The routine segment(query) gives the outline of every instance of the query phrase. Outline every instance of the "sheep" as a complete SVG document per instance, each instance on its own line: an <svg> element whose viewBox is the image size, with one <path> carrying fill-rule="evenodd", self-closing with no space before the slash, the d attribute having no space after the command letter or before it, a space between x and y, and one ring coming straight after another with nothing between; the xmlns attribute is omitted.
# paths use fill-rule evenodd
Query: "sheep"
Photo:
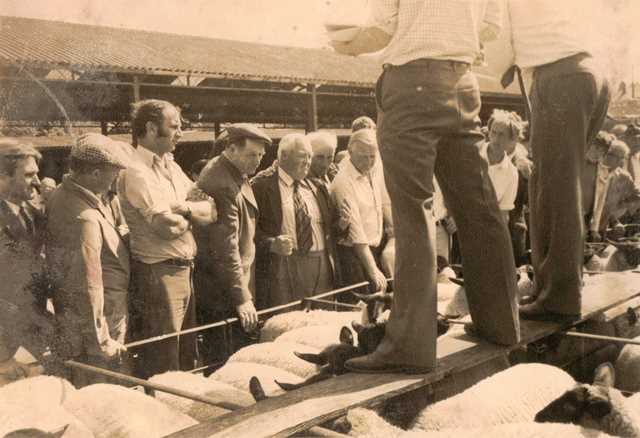
<svg viewBox="0 0 640 438"><path fill-rule="evenodd" d="M231 410L239 409L253 404L253 400L250 394L225 383L207 378L201 375L179 371L172 371L150 377L150 382L164 385L196 394L206 396L220 403L220 405L215 406L166 393L161 391L156 391L156 399L164 403L174 410L190 416L199 422L223 415Z"/></svg>
<svg viewBox="0 0 640 438"><path fill-rule="evenodd" d="M268 397L283 394L285 391L275 384L274 380L296 383L303 382L302 378L289 372L272 366L254 363L238 362L229 362L208 377L219 382L226 383L242 391L249 392L249 381L251 376L255 376L264 382L264 389Z"/></svg>
<svg viewBox="0 0 640 438"><path fill-rule="evenodd" d="M598 430L614 436L627 437L640 437L640 414L637 410L637 401L625 399L621 392L614 388L615 378L615 371L611 363L604 363L596 369L593 385L578 384L554 400L536 414L535 422L571 423Z"/></svg>
<svg viewBox="0 0 640 438"><path fill-rule="evenodd" d="M13 404L2 401L0 405L0 437L18 437L85 438L90 438L94 436L83 422L59 405L52 405L47 407L41 404L37 404L31 407L19 404ZM36 391L33 396L39 395L47 399L46 391Z"/></svg>
<svg viewBox="0 0 640 438"><path fill-rule="evenodd" d="M462 429L485 428L510 423L533 422L535 415L540 409L575 385L572 377L559 368L543 364L532 363L516 365L483 380L461 393L426 407L411 423L410 431L436 431L446 429ZM383 420L376 416L370 415L358 418L358 428L379 428L376 424ZM365 424L371 419L373 424Z"/></svg>
<svg viewBox="0 0 640 438"><path fill-rule="evenodd" d="M229 357L227 364L234 362L254 363L268 365L285 370L300 377L305 378L309 377L317 372L316 366L299 358L294 355L294 351L313 353L318 353L319 350L299 344L284 342L270 342L250 345L241 349Z"/></svg>
<svg viewBox="0 0 640 438"><path fill-rule="evenodd" d="M269 342L274 340L279 336L288 331L299 328L309 326L334 326L339 328L345 325L348 325L354 320L362 322L368 322L362 318L366 316L366 306L363 305L363 311L351 312L341 312L320 310L302 311L293 311L273 316L266 321L260 333L260 342Z"/></svg>
<svg viewBox="0 0 640 438"><path fill-rule="evenodd" d="M616 387L621 390L633 392L637 392L640 391L640 345L636 345L628 344L623 347L615 363ZM633 341L640 341L640 337L635 337Z"/></svg>
<svg viewBox="0 0 640 438"><path fill-rule="evenodd" d="M340 327L332 325L328 326L310 326L302 327L288 331L276 338L274 342L278 343L282 342L295 343L303 345L320 350L336 342L339 337L342 330L345 326Z"/></svg>
<svg viewBox="0 0 640 438"><path fill-rule="evenodd" d="M487 426L480 428L458 429L445 429L438 431L427 431L419 430L405 431L389 424L374 412L368 409L358 408L348 412L347 419L351 426L350 435L356 437L379 438L451 438L474 437L509 438L570 438L595 437L594 431L573 425L563 424L543 424L531 422L524 422ZM611 435L597 434L597 438L605 438Z"/></svg>
<svg viewBox="0 0 640 438"><path fill-rule="evenodd" d="M450 301L446 304L446 308L441 313L448 318L460 318L469 314L469 310L463 281L457 280L453 281L459 286L445 288L443 284L438 283L438 294L441 295L441 289L443 289L447 295L451 296ZM534 293L533 271L529 265L523 265L516 270L517 284L517 295L519 299L530 296ZM440 301L440 297L437 299Z"/></svg>
<svg viewBox="0 0 640 438"><path fill-rule="evenodd" d="M72 394L76 391L75 387L65 379L51 376L37 376L15 381L0 388L0 403L4 403L28 407L29 409L36 408L40 406L45 409L52 406L59 406Z"/></svg>
<svg viewBox="0 0 640 438"><path fill-rule="evenodd" d="M133 390L118 385L104 384L93 384L85 387L75 392L63 403L63 407L82 422L94 434L95 438L159 438L198 424L197 421L184 414L174 411L159 401L138 391Z"/></svg>

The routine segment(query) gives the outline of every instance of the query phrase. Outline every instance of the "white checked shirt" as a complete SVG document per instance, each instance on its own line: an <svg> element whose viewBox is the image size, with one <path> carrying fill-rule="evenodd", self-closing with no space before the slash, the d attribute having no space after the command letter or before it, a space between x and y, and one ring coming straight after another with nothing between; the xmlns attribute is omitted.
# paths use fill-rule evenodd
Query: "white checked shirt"
<svg viewBox="0 0 640 438"><path fill-rule="evenodd" d="M296 229L295 212L293 196L294 190L294 180L283 170L279 166L278 170L279 178L279 184L282 206L282 234L288 235L293 241L295 249L297 247L297 236ZM313 243L310 251L320 251L324 250L324 234L322 217L317 200L314 194L306 181L302 181L298 189L303 200L306 205L311 221Z"/></svg>
<svg viewBox="0 0 640 438"><path fill-rule="evenodd" d="M518 170L505 152L503 159L498 163L493 165L489 163L488 154L488 142L481 144L480 153L481 157L489 164L488 173L494 187L497 197L499 208L502 211L509 211L514 209L515 200L517 196L518 180Z"/></svg>
<svg viewBox="0 0 640 438"><path fill-rule="evenodd" d="M522 68L529 68L546 64L583 52L593 54L594 48L587 42L595 37L601 39L596 35L588 35L598 31L597 22L591 14L600 10L589 1L561 0L507 0L507 13L511 23L512 42L515 54L515 64Z"/></svg>
<svg viewBox="0 0 640 438"><path fill-rule="evenodd" d="M496 31L496 35L502 25L502 0L403 0L401 4L399 0L372 0L369 26L380 28L393 37L382 53L382 62L397 65L401 65L420 58L461 61L471 64L480 52L480 32L490 24Z"/></svg>

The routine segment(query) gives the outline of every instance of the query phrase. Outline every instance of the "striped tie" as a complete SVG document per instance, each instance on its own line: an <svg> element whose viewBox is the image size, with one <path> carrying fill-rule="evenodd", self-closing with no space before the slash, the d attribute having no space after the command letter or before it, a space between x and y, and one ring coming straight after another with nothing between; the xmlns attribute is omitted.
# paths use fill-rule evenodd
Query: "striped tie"
<svg viewBox="0 0 640 438"><path fill-rule="evenodd" d="M311 224L311 219L308 212L307 206L304 201L299 190L300 182L298 181L293 181L294 189L293 196L296 228L297 248L299 253L303 254L307 254L310 250L313 244L313 238Z"/></svg>

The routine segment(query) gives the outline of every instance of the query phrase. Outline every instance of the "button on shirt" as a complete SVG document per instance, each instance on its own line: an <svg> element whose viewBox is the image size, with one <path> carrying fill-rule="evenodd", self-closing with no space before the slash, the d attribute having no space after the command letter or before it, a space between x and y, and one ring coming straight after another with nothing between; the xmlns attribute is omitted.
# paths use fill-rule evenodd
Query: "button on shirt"
<svg viewBox="0 0 640 438"><path fill-rule="evenodd" d="M297 240L295 214L293 195L294 191L294 180L282 169L278 167L279 181L279 186L282 203L282 233L291 237L294 243L294 247L297 248ZM313 239L313 244L310 251L320 251L324 250L324 234L322 218L318 204L315 195L306 181L301 181L298 189L307 208L311 220L311 224Z"/></svg>
<svg viewBox="0 0 640 438"><path fill-rule="evenodd" d="M403 0L401 7L398 0L371 0L371 16L369 26L380 28L393 37L382 53L382 62L396 65L401 65L420 58L461 61L471 64L479 53L480 49L479 35L483 27L490 24L500 29L502 21L502 7L499 0Z"/></svg>
<svg viewBox="0 0 640 438"><path fill-rule="evenodd" d="M489 164L488 174L491 180L496 193L499 207L503 211L509 211L514 209L514 205L517 194L518 182L518 171L507 154L505 153L503 158L498 164ZM481 145L480 152L481 157L488 163L489 163L488 154L488 145L490 144L486 142Z"/></svg>
<svg viewBox="0 0 640 438"><path fill-rule="evenodd" d="M177 238L170 240L164 239L155 233L150 225L154 216L161 214L171 214L171 204L185 201L194 184L174 161L171 154L165 154L162 158L142 146L138 146L134 155L135 163L121 173L118 184L118 190L123 211L130 230L131 251L134 259L150 264L176 258L190 260L195 257L196 245L192 232L188 230Z"/></svg>
<svg viewBox="0 0 640 438"><path fill-rule="evenodd" d="M576 2L551 0L508 0L507 5L508 16L511 21L512 42L516 57L514 62L522 68L534 67L554 62L581 52L594 53L588 41L595 35L588 35L593 33L598 21L589 18L589 14L596 12L598 8L585 5L576 11Z"/></svg>
<svg viewBox="0 0 640 438"><path fill-rule="evenodd" d="M350 206L352 216L348 218L349 226L349 235L338 243L348 246L356 244L365 244L371 246L378 246L382 240L383 232L383 210L385 203L388 207L390 203L382 173L375 167L369 175L365 175L357 171L350 159L345 159L346 163L341 167L331 186L331 195L339 210L345 202Z"/></svg>

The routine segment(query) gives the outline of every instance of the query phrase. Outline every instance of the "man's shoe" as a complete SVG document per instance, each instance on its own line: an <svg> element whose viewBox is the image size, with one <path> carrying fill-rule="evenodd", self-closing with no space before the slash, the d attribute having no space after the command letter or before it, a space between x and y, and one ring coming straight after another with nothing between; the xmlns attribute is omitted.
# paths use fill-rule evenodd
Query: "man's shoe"
<svg viewBox="0 0 640 438"><path fill-rule="evenodd" d="M537 301L534 302L529 304L523 305L519 307L519 312L521 319L529 320L554 322L561 323L568 323L576 320L580 318L580 315L568 314L563 314L547 311L542 304Z"/></svg>
<svg viewBox="0 0 640 438"><path fill-rule="evenodd" d="M434 370L430 367L426 367L393 363L386 361L379 360L371 354L365 356L349 359L345 364L345 368L351 371L361 373L393 373L416 374L425 374Z"/></svg>

